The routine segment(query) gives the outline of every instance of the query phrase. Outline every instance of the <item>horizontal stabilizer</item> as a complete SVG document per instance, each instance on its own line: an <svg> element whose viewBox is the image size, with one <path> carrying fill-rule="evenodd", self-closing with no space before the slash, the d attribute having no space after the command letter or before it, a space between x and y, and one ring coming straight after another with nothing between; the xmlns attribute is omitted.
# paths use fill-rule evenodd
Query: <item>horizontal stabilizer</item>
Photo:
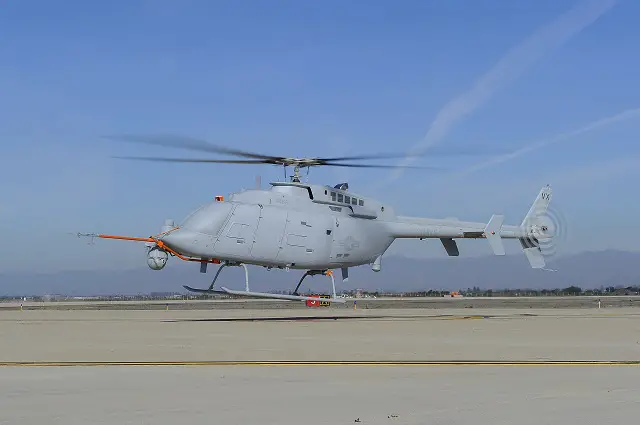
<svg viewBox="0 0 640 425"><path fill-rule="evenodd" d="M485 228L484 232L485 236L491 247L495 255L505 255L505 251L501 236L501 230L504 218L504 215L493 215L488 223Z"/></svg>
<svg viewBox="0 0 640 425"><path fill-rule="evenodd" d="M459 252L456 241L451 238L440 238L441 241L446 251L449 256L459 256Z"/></svg>
<svg viewBox="0 0 640 425"><path fill-rule="evenodd" d="M541 269L545 267L546 263L542 254L538 247L527 248L523 249L524 252L532 268Z"/></svg>

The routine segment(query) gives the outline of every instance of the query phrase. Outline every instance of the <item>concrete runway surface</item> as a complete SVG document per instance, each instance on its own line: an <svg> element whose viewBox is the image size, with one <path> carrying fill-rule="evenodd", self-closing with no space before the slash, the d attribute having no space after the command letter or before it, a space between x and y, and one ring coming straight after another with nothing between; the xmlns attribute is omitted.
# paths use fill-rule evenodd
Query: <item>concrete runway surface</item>
<svg viewBox="0 0 640 425"><path fill-rule="evenodd" d="M355 300L359 309L401 310L410 309L469 309L473 308L488 309L548 309L566 309L573 308L584 309L597 308L599 300L603 308L640 307L640 296L632 295L623 296L547 296L529 297L525 296L511 297L409 297L345 299L346 304L334 304L330 309L351 309ZM303 310L307 309L304 303L278 300L252 299L175 299L171 300L138 300L116 301L79 300L65 301L22 301L0 302L0 311L20 310L21 306L26 310L164 310L167 304L171 310L233 310L238 309L261 310L286 310L290 309Z"/></svg>
<svg viewBox="0 0 640 425"><path fill-rule="evenodd" d="M636 308L566 309L381 310L315 309L300 310L142 311L2 311L0 319L0 424L52 423L57 424L201 424L352 424L359 419L362 424L581 424L635 424L640 407L640 310Z"/></svg>

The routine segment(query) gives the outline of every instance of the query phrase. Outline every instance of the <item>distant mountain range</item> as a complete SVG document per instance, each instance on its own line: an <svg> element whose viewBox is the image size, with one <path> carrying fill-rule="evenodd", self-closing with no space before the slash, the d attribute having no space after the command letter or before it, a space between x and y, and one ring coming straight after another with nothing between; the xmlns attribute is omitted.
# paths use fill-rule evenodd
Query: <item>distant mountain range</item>
<svg viewBox="0 0 640 425"><path fill-rule="evenodd" d="M526 288L546 289L561 288L575 285L585 289L621 285L626 286L640 284L640 253L620 251L583 252L549 261L548 267L556 272L531 269L524 255L509 255L502 257L450 257L434 259L412 259L401 257L383 258L381 272L375 273L367 265L350 269L350 280L342 285L340 272L336 270L336 286L338 291L358 289L392 291L396 292L434 289L453 290L479 287L483 289ZM207 287L215 273L217 267L210 267L207 274L199 274L199 265L173 261L163 271L153 271L145 267L140 269L124 271L70 271L51 273L14 273L0 274L0 295L104 295L121 294L126 295L173 291L186 292L181 285ZM293 290L303 272L297 270L287 271L249 266L251 290L262 291ZM244 289L244 273L242 268L225 268L216 284L239 289ZM321 276L306 278L302 288L328 293L330 286L329 278Z"/></svg>

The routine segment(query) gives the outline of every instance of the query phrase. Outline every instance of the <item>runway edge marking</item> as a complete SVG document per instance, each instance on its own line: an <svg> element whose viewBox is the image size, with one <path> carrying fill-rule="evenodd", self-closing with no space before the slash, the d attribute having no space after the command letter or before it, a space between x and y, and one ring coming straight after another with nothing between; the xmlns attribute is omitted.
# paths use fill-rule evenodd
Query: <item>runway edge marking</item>
<svg viewBox="0 0 640 425"><path fill-rule="evenodd" d="M208 366L275 366L279 367L288 366L326 367L331 366L398 366L402 367L469 366L640 366L640 361L612 361L567 360L563 361L156 361L75 361L53 362L0 362L0 367L86 367L109 366Z"/></svg>

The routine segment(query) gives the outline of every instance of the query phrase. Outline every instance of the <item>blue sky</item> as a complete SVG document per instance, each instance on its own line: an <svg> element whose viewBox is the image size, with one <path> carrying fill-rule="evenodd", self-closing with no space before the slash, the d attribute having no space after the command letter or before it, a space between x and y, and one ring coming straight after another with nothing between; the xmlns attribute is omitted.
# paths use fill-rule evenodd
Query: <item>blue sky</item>
<svg viewBox="0 0 640 425"><path fill-rule="evenodd" d="M252 186L258 173L264 183L282 177L280 168L136 163L113 160L110 155L180 155L189 153L110 142L100 138L111 133L178 133L283 156L330 155L378 151L406 151L431 145L486 147L523 153L478 167L493 157L452 159L436 157L418 161L447 167L449 172L435 172L325 169L312 171L312 181L333 184L347 179L354 190L390 202L400 214L485 220L493 213L505 213L508 223L519 223L542 184L554 186L554 204L566 227L559 250L566 253L610 248L636 250L640 202L635 195L640 175L640 149L637 136L640 129L640 58L637 54L639 3L631 1L354 1L111 1L107 2L14 0L5 2L0 17L0 177L3 181L0 214L3 242L0 246L0 271L123 268L144 264L144 247L127 242L101 241L91 248L67 233L79 231L147 236L157 233L165 218L182 219L189 211L217 195ZM391 249L395 254L443 256L443 249L435 243L399 242ZM489 254L488 247L475 240L461 244L462 255Z"/></svg>

